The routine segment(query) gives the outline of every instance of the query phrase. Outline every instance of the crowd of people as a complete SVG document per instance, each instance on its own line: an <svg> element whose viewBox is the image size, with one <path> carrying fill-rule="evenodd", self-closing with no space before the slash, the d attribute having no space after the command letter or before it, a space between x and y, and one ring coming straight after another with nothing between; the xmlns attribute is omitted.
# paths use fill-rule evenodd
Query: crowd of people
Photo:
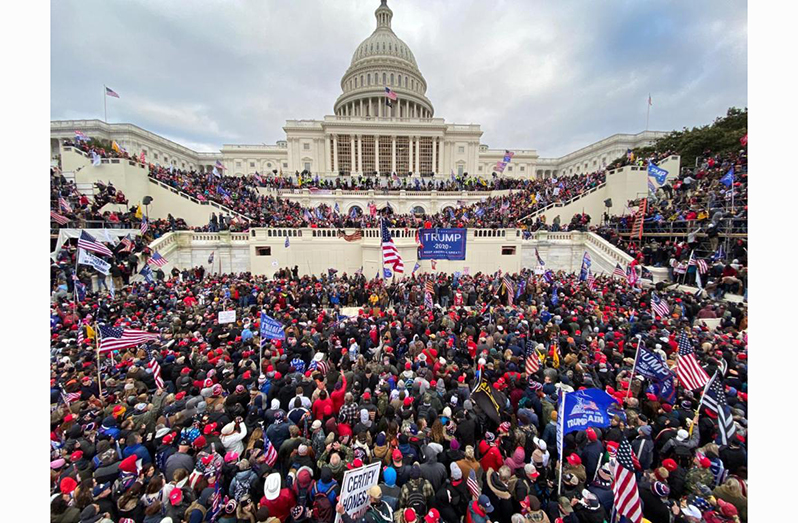
<svg viewBox="0 0 798 523"><path fill-rule="evenodd" d="M300 276L297 269L281 269L272 277L247 274L210 274L198 268L159 275L151 282L122 279L113 293L91 289L76 303L70 289L72 260L69 250L50 272L54 290L51 314L51 521L59 523L109 521L331 523L337 512L352 523L340 499L345 472L372 463L380 463L379 482L368 490L368 509L356 520L371 523L498 523L610 521L613 514L613 469L608 453L626 438L640 463L634 474L644 517L651 522L747 521L747 311L745 305L703 299L660 286L656 291L671 309L664 317L651 311L652 287L631 286L623 279L599 276L592 286L572 273L418 274L397 280L369 279L361 273ZM685 333L700 365L719 379L734 420L734 437L721 444L717 416L699 406L700 393L680 386L667 398L634 370L637 340L673 369L681 335ZM620 404L610 426L566 434L560 455L556 435L559 392L596 388L606 391ZM156 339L110 351L97 351L97 336L115 336L108 328L148 331ZM284 327L284 339L260 339L261 310ZM476 398L474 386L485 378L502 402L494 411ZM696 323L710 313L721 320L713 331ZM219 311L236 311L233 323L219 322ZM538 356L539 368L528 371L525 362L530 353ZM132 255L144 253L145 245L135 245Z"/></svg>
<svg viewBox="0 0 798 523"><path fill-rule="evenodd" d="M254 182L260 187L266 187L287 190L316 189L325 190L355 190L396 191L403 190L411 192L422 191L456 192L463 191L489 191L522 188L523 179L497 176L494 172L490 179L470 176L467 172L459 177L452 172L450 179L445 180L432 178L409 177L396 175L370 176L359 175L350 177L337 177L333 180L328 178L320 179L317 175L304 171L293 176L289 175L284 176L277 173L253 176Z"/></svg>

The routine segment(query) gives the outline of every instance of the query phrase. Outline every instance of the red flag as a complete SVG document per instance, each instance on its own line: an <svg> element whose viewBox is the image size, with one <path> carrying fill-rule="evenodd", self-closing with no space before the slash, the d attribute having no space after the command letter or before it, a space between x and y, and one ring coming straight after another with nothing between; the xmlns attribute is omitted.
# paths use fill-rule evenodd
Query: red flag
<svg viewBox="0 0 798 523"><path fill-rule="evenodd" d="M743 146L747 146L747 132L740 140L741 145Z"/></svg>

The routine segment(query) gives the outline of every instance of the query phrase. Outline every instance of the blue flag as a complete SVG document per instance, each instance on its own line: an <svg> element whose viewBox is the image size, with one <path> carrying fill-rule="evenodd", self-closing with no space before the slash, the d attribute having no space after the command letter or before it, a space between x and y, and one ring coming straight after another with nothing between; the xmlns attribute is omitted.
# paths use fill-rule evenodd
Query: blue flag
<svg viewBox="0 0 798 523"><path fill-rule="evenodd" d="M383 277L387 279L387 278L391 278L393 274L391 270L388 268L383 268Z"/></svg>
<svg viewBox="0 0 798 523"><path fill-rule="evenodd" d="M284 329L281 323L265 314L265 312L261 312L260 319L260 325L261 345L263 345L266 339L272 339L285 340L285 334Z"/></svg>
<svg viewBox="0 0 798 523"><path fill-rule="evenodd" d="M668 175L668 171L657 166L650 162L648 166L648 176L653 177L657 182L660 186L664 184Z"/></svg>
<svg viewBox="0 0 798 523"><path fill-rule="evenodd" d="M554 274L552 270L546 270L544 274L543 273L543 277L550 285L554 280Z"/></svg>
<svg viewBox="0 0 798 523"><path fill-rule="evenodd" d="M674 384L674 374L658 354L651 352L641 347L637 360L635 369L637 374L641 375L650 381L649 391L655 394L668 403L672 403L676 392Z"/></svg>
<svg viewBox="0 0 798 523"><path fill-rule="evenodd" d="M145 264L140 273L145 279L148 283L152 283L153 281L153 275L152 270L149 265Z"/></svg>
<svg viewBox="0 0 798 523"><path fill-rule="evenodd" d="M602 428L608 427L614 415L618 415L624 418L620 409L616 409L613 405L618 403L616 399L600 389L586 389L565 394L562 407L562 435L572 432L585 430L589 427Z"/></svg>
<svg viewBox="0 0 798 523"><path fill-rule="evenodd" d="M338 213L340 212L339 204L336 201L334 208L335 212Z"/></svg>
<svg viewBox="0 0 798 523"><path fill-rule="evenodd" d="M733 165L720 181L728 188L729 188L733 185L734 181L734 168Z"/></svg>
<svg viewBox="0 0 798 523"><path fill-rule="evenodd" d="M416 262L412 271L412 273L414 273L420 268L420 264L417 262Z"/></svg>
<svg viewBox="0 0 798 523"><path fill-rule="evenodd" d="M553 289L551 299L551 303L556 306L559 302L559 300L557 292L557 288L556 285Z"/></svg>
<svg viewBox="0 0 798 523"><path fill-rule="evenodd" d="M579 276L580 281L586 281L589 269L591 267L592 263L591 259L588 252L584 252L582 264L580 271L580 278Z"/></svg>
<svg viewBox="0 0 798 523"><path fill-rule="evenodd" d="M79 302L81 302L85 300L86 296L86 288L85 284L84 284L78 280L77 279L74 283L75 289L77 293L77 298Z"/></svg>
<svg viewBox="0 0 798 523"><path fill-rule="evenodd" d="M290 244L289 238L287 235L285 241L284 245L286 249L287 248L291 245Z"/></svg>

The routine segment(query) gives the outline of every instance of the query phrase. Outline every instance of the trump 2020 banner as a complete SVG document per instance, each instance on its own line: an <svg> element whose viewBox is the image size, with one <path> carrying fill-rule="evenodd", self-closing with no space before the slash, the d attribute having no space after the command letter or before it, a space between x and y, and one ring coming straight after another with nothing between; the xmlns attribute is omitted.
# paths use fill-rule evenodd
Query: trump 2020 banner
<svg viewBox="0 0 798 523"><path fill-rule="evenodd" d="M602 428L609 426L612 418L616 414L624 418L621 410L616 408L617 400L601 389L586 389L565 394L562 405L563 423L563 434L578 431L585 430L589 427Z"/></svg>
<svg viewBox="0 0 798 523"><path fill-rule="evenodd" d="M466 254L466 236L467 229L463 228L437 228L435 229L420 229L419 234L420 247L418 259L423 260L465 260Z"/></svg>

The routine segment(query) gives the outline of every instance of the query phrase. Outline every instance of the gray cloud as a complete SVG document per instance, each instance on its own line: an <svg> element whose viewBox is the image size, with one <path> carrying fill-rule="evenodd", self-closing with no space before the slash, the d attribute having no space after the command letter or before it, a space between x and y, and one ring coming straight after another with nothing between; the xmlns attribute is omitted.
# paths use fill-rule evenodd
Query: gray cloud
<svg viewBox="0 0 798 523"><path fill-rule="evenodd" d="M482 124L484 142L495 148L534 148L543 156L558 156L617 132L638 132L645 127L646 101L650 91L653 101L650 129L667 130L708 123L732 105L747 106L747 4L742 0L694 2L556 2L449 0L388 0L394 12L393 29L411 48L428 83L428 94L439 116L451 122ZM109 120L131 122L199 150L217 150L224 143L272 143L284 137L282 127L287 119L317 119L329 113L340 90L340 80L357 45L373 31L377 0L212 1L192 2L65 0L51 3L51 118L102 118L102 84L106 84L120 93L121 99L109 99Z"/></svg>

